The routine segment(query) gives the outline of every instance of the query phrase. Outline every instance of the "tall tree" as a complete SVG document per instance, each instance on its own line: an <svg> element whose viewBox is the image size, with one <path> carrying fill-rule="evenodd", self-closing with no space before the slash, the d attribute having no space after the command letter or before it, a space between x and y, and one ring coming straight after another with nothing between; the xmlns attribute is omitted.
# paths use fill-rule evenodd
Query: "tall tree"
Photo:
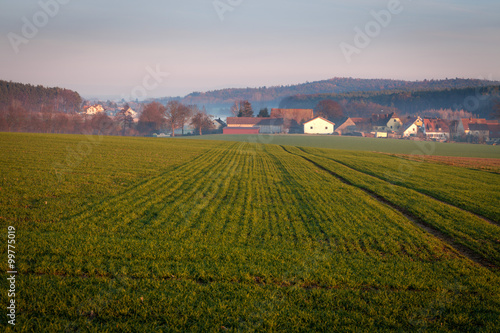
<svg viewBox="0 0 500 333"><path fill-rule="evenodd" d="M124 136L127 129L131 129L132 128L133 120L132 113L129 111L131 110L130 106L126 103L120 110L117 114L116 116L119 123L122 129L122 136Z"/></svg>
<svg viewBox="0 0 500 333"><path fill-rule="evenodd" d="M109 135L119 133L116 129L115 131L115 125L113 121L106 113L102 112L98 112L91 117L91 126L94 133L100 135Z"/></svg>
<svg viewBox="0 0 500 333"><path fill-rule="evenodd" d="M253 117L253 111L252 106L250 102L246 100L243 100L239 102L240 111L239 109L239 112L238 117Z"/></svg>
<svg viewBox="0 0 500 333"><path fill-rule="evenodd" d="M238 102L236 100L233 105L232 105L230 110L233 115L233 117L237 117L240 111L240 107Z"/></svg>
<svg viewBox="0 0 500 333"><path fill-rule="evenodd" d="M190 111L185 111L188 107L179 102L174 100L167 103L166 109L164 115L166 122L167 126L172 130L172 136L175 136L175 130L185 124L182 123L185 118L185 114Z"/></svg>
<svg viewBox="0 0 500 333"><path fill-rule="evenodd" d="M267 106L266 108L262 108L259 112L257 116L258 117L270 117L269 112Z"/></svg>
<svg viewBox="0 0 500 333"><path fill-rule="evenodd" d="M330 120L337 119L344 117L344 115L342 107L338 102L331 100L321 100L317 105L314 110L316 115Z"/></svg>
<svg viewBox="0 0 500 333"><path fill-rule="evenodd" d="M212 116L208 115L207 115L205 110L201 110L196 106L194 107L193 108L193 115L191 119L191 125L195 127L199 132L199 135L202 135L202 131L205 130L209 130L214 128L214 126Z"/></svg>
<svg viewBox="0 0 500 333"><path fill-rule="evenodd" d="M146 105L139 118L138 125L138 129L140 133L146 134L150 134L157 131L161 130L165 125L166 120L164 116L166 109L163 105L157 102L153 102L147 105Z"/></svg>

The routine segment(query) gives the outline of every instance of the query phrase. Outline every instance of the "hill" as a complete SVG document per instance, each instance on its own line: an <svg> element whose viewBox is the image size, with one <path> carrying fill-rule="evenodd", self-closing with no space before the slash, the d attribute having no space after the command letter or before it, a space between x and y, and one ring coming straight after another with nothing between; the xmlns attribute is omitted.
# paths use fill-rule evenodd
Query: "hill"
<svg viewBox="0 0 500 333"><path fill-rule="evenodd" d="M400 89L394 90L374 91L343 93L300 95L291 96L283 99L279 106L283 108L314 108L319 101L326 99L334 100L342 104L348 110L347 115L365 116L362 114L351 114L368 105L374 105L375 109L371 108L367 108L368 115L375 111L378 112L382 108L390 108L395 109L402 114L406 114L413 115L428 110L450 109L454 111L458 111L463 110L483 118L487 118L491 115L494 105L500 102L499 94L500 90L500 85L486 86L478 86L473 87L459 88L431 89L415 90Z"/></svg>
<svg viewBox="0 0 500 333"><path fill-rule="evenodd" d="M82 103L82 98L77 92L59 87L45 87L40 85L36 86L30 84L16 83L16 82L0 80L0 110L5 109L15 103L27 110L27 111L40 112L43 107L48 107L57 112L71 113L79 111Z"/></svg>
<svg viewBox="0 0 500 333"><path fill-rule="evenodd" d="M228 112L231 105L237 100L249 100L254 106L254 110L263 107L278 107L283 99L290 96L301 95L328 94L343 94L357 92L405 91L430 90L458 89L496 85L500 85L500 82L494 81L457 78L453 79L437 80L409 81L382 79L332 78L334 79L310 82L294 85L285 85L269 87L249 88L232 88L203 92L194 92L181 99L184 104L191 104L206 105L208 109L220 109ZM156 99L160 102L169 100L170 98Z"/></svg>

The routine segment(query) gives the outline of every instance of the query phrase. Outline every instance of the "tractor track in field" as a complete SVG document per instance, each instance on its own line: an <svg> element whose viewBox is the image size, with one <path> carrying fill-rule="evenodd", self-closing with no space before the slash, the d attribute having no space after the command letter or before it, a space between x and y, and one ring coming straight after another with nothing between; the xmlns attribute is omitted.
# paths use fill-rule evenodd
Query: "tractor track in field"
<svg viewBox="0 0 500 333"><path fill-rule="evenodd" d="M414 224L423 230L444 242L445 243L454 250L479 265L488 269L497 270L500 268L480 254L466 246L457 242L451 237L424 221L420 218L412 214L405 209L393 203L384 197L373 191L356 185L346 178L332 171L311 159L305 156L296 154L290 151L285 146L281 145L280 146L283 150L291 155L299 157L305 160L339 180L343 183L361 190L380 203L397 211ZM350 168L353 170L358 172L360 171ZM312 155L303 151L304 153Z"/></svg>
<svg viewBox="0 0 500 333"><path fill-rule="evenodd" d="M474 212L470 211L458 206L454 205L451 203L440 199L433 196L410 187L408 187L391 182L381 177L359 170L340 161L324 156L313 154L306 151L300 147L295 147L303 152L303 153L326 159L344 166L349 169L363 174L377 179L388 183L393 186L400 187L407 189L412 190L428 198L439 202L443 204L457 209L463 212L469 213L484 221L488 223L496 226L500 226L500 223L492 220L484 216Z"/></svg>

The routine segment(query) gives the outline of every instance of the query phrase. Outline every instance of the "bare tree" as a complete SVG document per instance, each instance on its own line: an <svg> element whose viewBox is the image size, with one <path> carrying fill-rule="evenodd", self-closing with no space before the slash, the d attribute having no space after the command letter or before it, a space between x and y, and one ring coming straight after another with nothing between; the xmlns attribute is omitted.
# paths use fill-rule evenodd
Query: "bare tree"
<svg viewBox="0 0 500 333"><path fill-rule="evenodd" d="M112 119L107 115L103 112L99 112L99 113L94 114L91 119L91 125L94 132L95 133L99 135L110 135L114 133L115 133L115 125Z"/></svg>
<svg viewBox="0 0 500 333"><path fill-rule="evenodd" d="M165 106L157 102L153 102L147 105L146 105L139 118L138 126L138 130L142 133L146 134L150 134L155 131L158 131L165 126L165 119L164 115L166 110Z"/></svg>
<svg viewBox="0 0 500 333"><path fill-rule="evenodd" d="M185 121L185 115L190 111L185 111L188 107L177 101L171 101L167 103L166 109L164 114L167 126L172 130L172 136L175 136L175 129L176 129L184 125L183 121Z"/></svg>
<svg viewBox="0 0 500 333"><path fill-rule="evenodd" d="M184 128L185 126L188 122L191 117L194 113L193 109L196 108L197 110L197 106L192 105L190 106L185 107L187 106L181 108L179 116L179 123L181 127L182 135L184 135Z"/></svg>
<svg viewBox="0 0 500 333"><path fill-rule="evenodd" d="M214 126L212 116L208 115L207 115L205 110L200 110L197 106L193 106L193 113L194 113L191 119L191 125L195 127L199 132L199 135L202 135L202 131L205 130L209 130L214 128Z"/></svg>
<svg viewBox="0 0 500 333"><path fill-rule="evenodd" d="M323 100L319 102L314 110L317 116L321 116L322 117L331 120L336 119L334 120L344 117L344 115L342 107L338 102L331 100Z"/></svg>
<svg viewBox="0 0 500 333"><path fill-rule="evenodd" d="M240 109L239 107L239 110L238 117L253 117L253 111L252 106L250 102L246 100L243 100L239 102Z"/></svg>
<svg viewBox="0 0 500 333"><path fill-rule="evenodd" d="M238 102L236 100L233 105L232 105L230 110L234 117L237 117L240 111L240 107Z"/></svg>

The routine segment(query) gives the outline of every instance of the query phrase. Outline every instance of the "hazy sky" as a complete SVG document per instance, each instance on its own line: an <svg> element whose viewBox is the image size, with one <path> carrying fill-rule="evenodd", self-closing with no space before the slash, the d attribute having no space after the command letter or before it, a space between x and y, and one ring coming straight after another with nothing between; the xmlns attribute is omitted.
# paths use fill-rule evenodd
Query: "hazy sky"
<svg viewBox="0 0 500 333"><path fill-rule="evenodd" d="M362 0L358 1L312 0L119 0L24 0L0 2L0 79L74 89L86 97L102 95L149 97L184 95L194 91L203 91L231 87L264 86L299 83L336 77L389 78L415 80L462 77L500 79L500 0ZM372 12L379 13L378 22Z"/></svg>

